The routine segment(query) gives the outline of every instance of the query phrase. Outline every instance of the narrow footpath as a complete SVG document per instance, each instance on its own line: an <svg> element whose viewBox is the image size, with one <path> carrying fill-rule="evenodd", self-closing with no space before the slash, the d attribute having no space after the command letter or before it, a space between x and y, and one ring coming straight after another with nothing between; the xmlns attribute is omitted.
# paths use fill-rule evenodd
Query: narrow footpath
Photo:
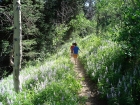
<svg viewBox="0 0 140 105"><path fill-rule="evenodd" d="M82 80L81 82L82 88L79 92L79 97L87 97L87 100L85 104L83 105L107 105L107 102L105 100L101 100L99 97L98 90L97 91L97 86L93 81L92 82L90 78L86 73L86 71L83 66L78 59L76 66L75 64L74 69L77 75L77 79L81 79ZM73 58L71 58L71 60L74 64Z"/></svg>

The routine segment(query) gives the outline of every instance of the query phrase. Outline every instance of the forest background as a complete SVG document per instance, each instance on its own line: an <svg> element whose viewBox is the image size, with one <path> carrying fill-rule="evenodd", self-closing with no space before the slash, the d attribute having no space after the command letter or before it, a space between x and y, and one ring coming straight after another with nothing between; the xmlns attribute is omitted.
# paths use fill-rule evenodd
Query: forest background
<svg viewBox="0 0 140 105"><path fill-rule="evenodd" d="M136 72L139 72L140 57L140 29L139 31L140 25L140 2L137 0L123 0L125 1L119 0L66 0L68 1L62 0L21 0L22 10L22 41L23 53L22 66L23 68L29 65L35 65L38 61L42 62L53 53L55 53L59 48L61 46L67 42L74 39L75 37L79 37L84 38L90 35L95 36L101 39L108 41L112 41L116 43L121 47L122 51L122 55L121 55L114 59L121 64L121 71L123 75L127 72L136 74ZM5 76L8 73L12 72L12 68L10 65L10 53L12 48L13 42L13 4L11 0L1 0L0 3L0 63L0 70L1 78ZM139 96L140 90L140 82L139 77L136 81L135 88L131 90L132 94L136 97L132 99L135 103L139 103L140 95ZM138 69L138 71L134 70Z"/></svg>

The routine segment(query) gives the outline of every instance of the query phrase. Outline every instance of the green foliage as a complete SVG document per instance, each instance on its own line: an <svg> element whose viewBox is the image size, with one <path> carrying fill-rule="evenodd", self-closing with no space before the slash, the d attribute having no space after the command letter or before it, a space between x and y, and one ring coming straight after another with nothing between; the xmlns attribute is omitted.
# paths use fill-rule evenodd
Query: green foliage
<svg viewBox="0 0 140 105"><path fill-rule="evenodd" d="M78 32L79 36L87 36L88 34L88 30L92 29L91 22L87 19L85 18L84 13L81 13L77 15L75 19L72 19L69 24L70 24L70 27L71 25L74 29L74 30Z"/></svg>
<svg viewBox="0 0 140 105"><path fill-rule="evenodd" d="M117 54L111 54L114 53L116 51L120 52L120 45L117 49L116 46L115 48L116 44L110 41L104 41L103 39L96 37L90 37L87 39L82 41L81 45L82 47L83 51L84 50L83 48L87 48L85 50L88 49L88 52L84 52L87 53L82 55L84 56L81 56L85 59L82 60L85 65L88 65L85 67L89 68L86 70L88 70L88 74L92 76L93 78L93 75L97 75L96 76L95 78L94 76L94 81L96 77L96 82L97 81L99 76L101 76L99 75L105 72L99 70L105 69L103 70L105 70L107 65L112 65L112 62L115 62L122 58L119 58L118 60L119 52L117 56ZM86 42L83 43L83 41L84 41ZM92 65L92 67L89 66ZM97 74L95 74L96 71ZM120 54L122 54L121 52ZM86 43L87 42L89 43ZM93 62L95 63L92 63ZM93 71L94 69L94 72Z"/></svg>
<svg viewBox="0 0 140 105"><path fill-rule="evenodd" d="M139 9L127 8L125 12L125 14L124 27L120 30L120 34L118 38L118 41L121 42L122 42L122 47L125 51L126 55L127 56L131 58L135 58L139 57L140 51L140 37L139 32L140 22L139 17L140 19L140 14Z"/></svg>
<svg viewBox="0 0 140 105"><path fill-rule="evenodd" d="M9 51L10 47L9 42L7 41L1 40L0 43L0 49L1 57L3 55L4 56L8 55L10 53L10 49Z"/></svg>
<svg viewBox="0 0 140 105"><path fill-rule="evenodd" d="M117 41L121 44L124 51L125 51L126 57L127 58L133 60L131 59L135 60L132 62L137 62L136 60L139 56L139 35L139 14L139 2L137 1L131 0L133 1L124 1L120 0L116 1L117 0L113 0L105 1L107 0L104 0L100 1L96 1L95 7L97 8L95 16L96 16L97 25L96 26L96 30L98 33L102 33L100 35L104 36L103 35L107 36L102 32L106 32L110 33L110 35L109 37L113 40ZM128 61L130 61L129 59Z"/></svg>
<svg viewBox="0 0 140 105"><path fill-rule="evenodd" d="M121 6L122 6L123 1L121 0L111 0L105 1L107 0L102 0L100 1L96 1L95 4L96 12L94 19L93 20L98 24L94 27L96 27L96 32L97 30L96 34L100 34L101 32L103 35L103 32L107 32L109 31L110 33L110 27L111 29L115 29L115 27L116 25L120 27L121 27L122 18L123 16L121 15L123 15Z"/></svg>
<svg viewBox="0 0 140 105"><path fill-rule="evenodd" d="M57 46L56 45L58 46L59 44L60 46L63 41L64 36L67 36L65 35L66 31L70 28L68 26L64 24L59 24L61 25L57 25L55 28L55 32L54 30L55 35L53 37L53 45Z"/></svg>
<svg viewBox="0 0 140 105"><path fill-rule="evenodd" d="M136 105L139 103L139 99L138 98L140 97L139 92L139 79L140 81L139 74L139 66L134 68L128 68L131 70L124 70L124 66L123 63L125 59L125 55L124 51L118 43L114 43L113 41L104 39L99 37L91 36L87 37L83 38L85 39L80 40L80 47L83 51L82 50L82 54L80 54L80 59L84 65L87 71L87 74L90 75L91 79L97 82L100 96L101 98L109 100L108 101L108 105L112 105L116 104L123 105ZM88 48L88 52L87 50Z"/></svg>
<svg viewBox="0 0 140 105"><path fill-rule="evenodd" d="M81 61L85 66L87 73L98 85L98 87L101 98L107 99L109 105L119 104L120 105L139 105L140 93L139 63L140 59L139 57L140 51L140 41L139 32L140 22L139 1L135 0L95 0L95 4L93 6L94 10L94 16L92 21L87 20L82 12L79 12L79 5L84 1L80 0L74 1L68 0L67 2L74 10L67 20L62 20L62 17L57 15L58 12L62 12L62 5L63 0L57 1L58 0L44 2L41 0L35 1L24 0L22 3L22 12L23 56L23 62L28 63L25 65L30 68L24 69L21 73L21 77L22 91L18 94L13 93L12 78L10 76L5 80L0 81L1 92L0 99L4 104L9 104L13 103L18 105L23 104L27 105L50 104L55 104L59 105L64 104L78 105L81 101L77 95L76 96L78 89L80 89L79 81L76 81L74 72L72 71L73 65L68 61L69 42L65 46L59 47L70 37L71 37L71 33L82 51L79 55ZM0 16L0 23L3 23L0 25L1 53L3 55L8 54L10 51L9 46L13 40L12 36L13 30L12 22L13 16L12 4L10 0L6 0L1 3L0 4L8 6L5 8L0 8L1 11ZM47 59L47 63L43 65L39 66L38 62L45 59L43 58L50 56L52 58ZM96 37L94 32L98 33L102 37ZM76 38L76 35L84 37L82 40L80 38ZM54 57L52 53L58 51ZM33 62L26 62L32 59ZM37 67L31 67L31 65L35 66ZM92 36L86 36L90 34ZM37 58L37 61L33 60ZM68 32L70 35L68 36Z"/></svg>
<svg viewBox="0 0 140 105"><path fill-rule="evenodd" d="M24 50L22 57L23 55L23 58L26 58L27 61L34 58L38 58L36 57L41 53L37 52L36 52L35 48L36 44L37 44L35 40L34 39L32 40L23 40L23 44L22 42L23 48L23 52ZM23 59L23 60L24 60L24 59Z"/></svg>
<svg viewBox="0 0 140 105"><path fill-rule="evenodd" d="M78 83L71 84L71 80L70 79L70 84L69 84L66 82L52 83L48 86L47 87L47 88L43 90L38 93L34 93L34 91L29 91L25 92L27 93L25 97L25 94L21 94L14 104L17 105L19 104L19 99L20 101L20 103L28 105L32 105L45 104L56 104L58 105L70 103L71 104L76 105L76 101L78 101L79 100L77 96L74 96L75 92L75 90L70 90L73 88L70 88L76 86L77 84ZM75 87L75 89L78 89L78 87ZM25 98L26 96L26 100L25 102ZM67 77L70 78L72 77ZM67 81L66 79L65 81ZM74 86L72 86L73 84ZM72 101L71 99L72 97Z"/></svg>
<svg viewBox="0 0 140 105"><path fill-rule="evenodd" d="M22 23L22 31L23 49L23 63L21 64L25 64L25 61L28 61L32 59L32 60L39 56L36 55L40 53L39 51L38 53L38 44L41 44L37 42L37 39L40 34L39 33L38 35L39 31L36 24L37 19L43 15L39 11L43 9L43 3L41 2L37 4L33 4L33 1L23 0L25 1L21 1L22 5L21 7ZM7 0L5 2L5 0L1 2L0 2L2 6L0 9L2 10L0 14L0 21L1 19L0 26L0 40L8 41L8 42L12 47L13 43L13 20L13 3L11 1ZM12 48L13 47L9 48L7 52L10 52ZM1 53L5 53L4 55L8 54L4 52Z"/></svg>
<svg viewBox="0 0 140 105"><path fill-rule="evenodd" d="M18 94L15 94L13 88L14 88L13 85L11 87L12 75L5 79L0 82L0 87L2 90L2 97L0 94L0 101L4 104L12 104L17 105L21 104L28 105L49 104L53 104L62 105L62 104L67 105L65 104L72 105L70 104L75 105L80 104L78 103L84 104L85 98L82 98L77 95L78 92L81 87L80 82L80 81L76 79L76 76L74 71L73 70L73 65L69 59L69 53L67 49L69 48L69 44L67 43L59 49L57 54L53 55L49 58L43 63L41 62L35 66L29 66L20 72L20 76L21 90ZM5 98L5 96L6 92L7 94Z"/></svg>
<svg viewBox="0 0 140 105"><path fill-rule="evenodd" d="M38 50L39 50L37 47L38 44L36 38L39 35L38 32L39 34L36 24L37 19L42 15L39 13L39 9L35 9L38 8L38 5L33 5L32 3L34 2L26 0L25 0L21 3L23 3L22 6L22 25L23 23L22 28L23 32L21 33L24 35L23 40L23 59L24 57L23 61L29 61L29 60L37 58L38 54L39 54ZM40 7L42 6L41 4Z"/></svg>
<svg viewBox="0 0 140 105"><path fill-rule="evenodd" d="M87 27L90 23L90 21L86 19L83 13L78 14L76 17L77 18L70 21L70 25L72 25L75 29L79 30L77 29L83 30L81 29Z"/></svg>

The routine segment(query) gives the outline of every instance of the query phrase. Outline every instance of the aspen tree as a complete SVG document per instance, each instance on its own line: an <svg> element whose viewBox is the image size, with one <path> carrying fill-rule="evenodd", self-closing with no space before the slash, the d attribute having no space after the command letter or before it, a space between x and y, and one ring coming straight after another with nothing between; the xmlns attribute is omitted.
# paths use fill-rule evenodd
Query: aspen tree
<svg viewBox="0 0 140 105"><path fill-rule="evenodd" d="M14 57L13 72L14 88L16 92L19 92L20 88L19 89L20 84L19 77L19 71L21 70L21 66L22 50L22 44L21 46L22 40L22 35L21 20L21 9L20 0L13 0L14 14L14 28L13 43Z"/></svg>

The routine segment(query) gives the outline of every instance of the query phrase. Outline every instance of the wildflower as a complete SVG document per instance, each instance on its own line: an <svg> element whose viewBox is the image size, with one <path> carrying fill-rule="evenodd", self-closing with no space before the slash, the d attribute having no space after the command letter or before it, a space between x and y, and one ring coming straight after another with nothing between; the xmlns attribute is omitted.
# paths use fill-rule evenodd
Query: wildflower
<svg viewBox="0 0 140 105"><path fill-rule="evenodd" d="M32 87L32 84L30 84L30 87Z"/></svg>
<svg viewBox="0 0 140 105"><path fill-rule="evenodd" d="M123 75L122 79L124 82L125 79L124 75Z"/></svg>
<svg viewBox="0 0 140 105"><path fill-rule="evenodd" d="M14 94L14 98L16 101L16 96Z"/></svg>
<svg viewBox="0 0 140 105"><path fill-rule="evenodd" d="M98 94L101 92L97 91L97 95Z"/></svg>
<svg viewBox="0 0 140 105"><path fill-rule="evenodd" d="M124 87L126 87L126 83L124 81Z"/></svg>
<svg viewBox="0 0 140 105"><path fill-rule="evenodd" d="M115 92L114 97L116 97L117 96Z"/></svg>
<svg viewBox="0 0 140 105"><path fill-rule="evenodd" d="M92 74L93 78L94 76L94 71Z"/></svg>
<svg viewBox="0 0 140 105"><path fill-rule="evenodd" d="M105 57L101 56L102 60L104 60L104 58Z"/></svg>
<svg viewBox="0 0 140 105"><path fill-rule="evenodd" d="M101 73L99 77L101 78L102 77Z"/></svg>
<svg viewBox="0 0 140 105"><path fill-rule="evenodd" d="M118 72L120 72L121 66L121 64L118 69Z"/></svg>
<svg viewBox="0 0 140 105"><path fill-rule="evenodd" d="M106 67L106 72L108 72L108 67Z"/></svg>
<svg viewBox="0 0 140 105"><path fill-rule="evenodd" d="M3 105L1 101L0 104L1 105Z"/></svg>
<svg viewBox="0 0 140 105"><path fill-rule="evenodd" d="M130 78L130 84L132 84L132 78Z"/></svg>
<svg viewBox="0 0 140 105"><path fill-rule="evenodd" d="M118 96L120 96L120 90L118 93Z"/></svg>
<svg viewBox="0 0 140 105"><path fill-rule="evenodd" d="M102 85L102 90L104 90L103 87Z"/></svg>
<svg viewBox="0 0 140 105"><path fill-rule="evenodd" d="M114 97L113 93L111 94L112 98Z"/></svg>
<svg viewBox="0 0 140 105"><path fill-rule="evenodd" d="M41 76L44 81L45 79L45 77L43 75Z"/></svg>
<svg viewBox="0 0 140 105"><path fill-rule="evenodd" d="M98 83L100 81L99 77L98 79Z"/></svg>
<svg viewBox="0 0 140 105"><path fill-rule="evenodd" d="M114 87L111 87L111 93L114 92Z"/></svg>
<svg viewBox="0 0 140 105"><path fill-rule="evenodd" d="M136 69L136 67L134 71L133 72L134 77L137 73Z"/></svg>
<svg viewBox="0 0 140 105"><path fill-rule="evenodd" d="M63 102L64 98L62 95L62 100Z"/></svg>
<svg viewBox="0 0 140 105"><path fill-rule="evenodd" d="M114 63L113 61L112 68L114 68Z"/></svg>
<svg viewBox="0 0 140 105"><path fill-rule="evenodd" d="M14 105L12 104L14 103L12 99L11 101L11 105Z"/></svg>
<svg viewBox="0 0 140 105"><path fill-rule="evenodd" d="M107 78L106 77L106 82L109 83L109 79Z"/></svg>
<svg viewBox="0 0 140 105"><path fill-rule="evenodd" d="M124 91L127 92L127 88L126 86Z"/></svg>
<svg viewBox="0 0 140 105"><path fill-rule="evenodd" d="M119 82L117 85L118 89L120 86Z"/></svg>
<svg viewBox="0 0 140 105"><path fill-rule="evenodd" d="M8 105L11 105L11 103L8 97L7 100Z"/></svg>
<svg viewBox="0 0 140 105"><path fill-rule="evenodd" d="M109 96L107 92L107 97L109 100Z"/></svg>
<svg viewBox="0 0 140 105"><path fill-rule="evenodd" d="M107 74L106 70L105 72L105 76Z"/></svg>
<svg viewBox="0 0 140 105"><path fill-rule="evenodd" d="M133 84L136 84L136 81L134 80Z"/></svg>
<svg viewBox="0 0 140 105"><path fill-rule="evenodd" d="M87 63L88 67L90 65L88 61Z"/></svg>
<svg viewBox="0 0 140 105"><path fill-rule="evenodd" d="M26 94L25 92L24 98L26 99Z"/></svg>
<svg viewBox="0 0 140 105"><path fill-rule="evenodd" d="M129 85L131 84L127 84L127 87L131 86Z"/></svg>
<svg viewBox="0 0 140 105"><path fill-rule="evenodd" d="M119 84L121 84L120 78L119 80Z"/></svg>

